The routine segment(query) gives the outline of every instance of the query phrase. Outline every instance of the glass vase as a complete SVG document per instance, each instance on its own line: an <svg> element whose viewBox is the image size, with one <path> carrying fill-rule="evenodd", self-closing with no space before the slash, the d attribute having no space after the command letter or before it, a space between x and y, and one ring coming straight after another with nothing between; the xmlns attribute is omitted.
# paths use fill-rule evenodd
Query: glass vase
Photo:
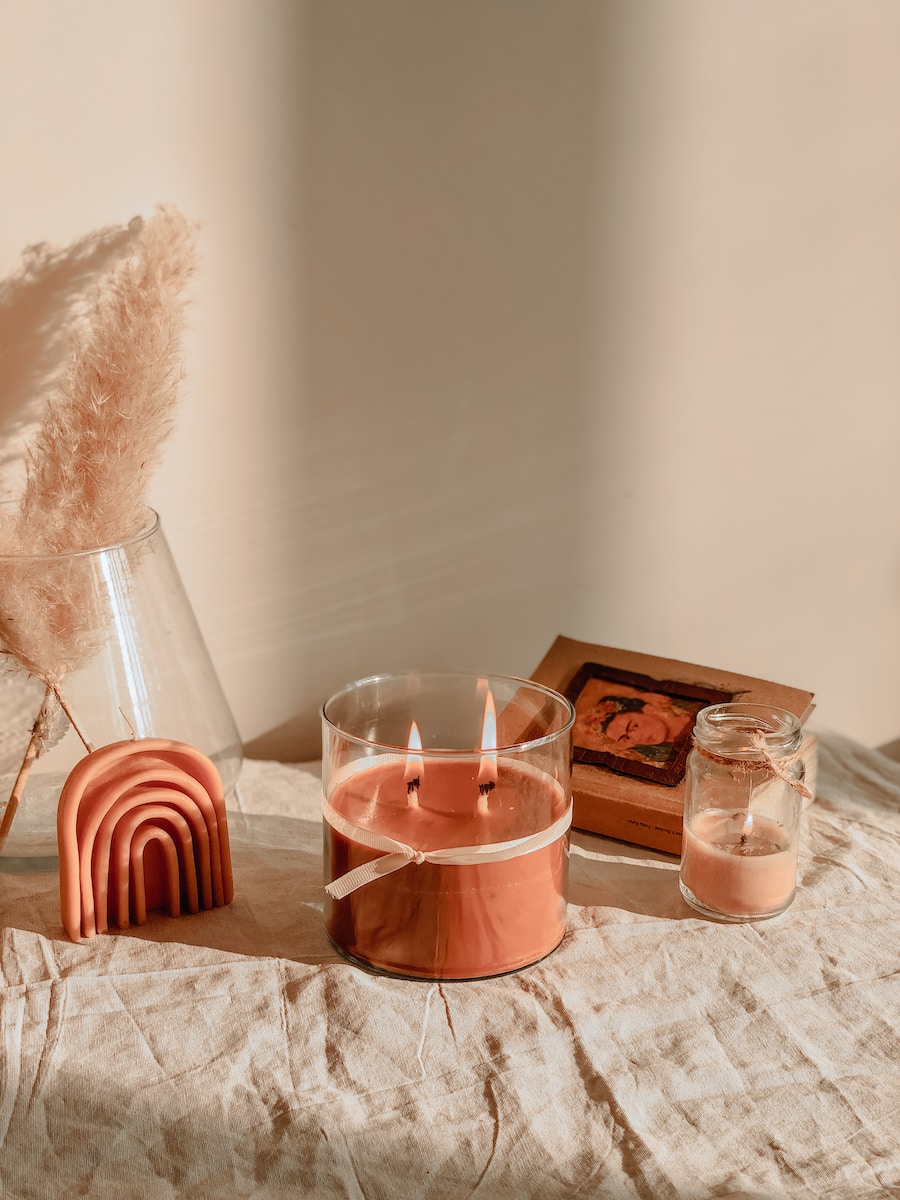
<svg viewBox="0 0 900 1200"><path fill-rule="evenodd" d="M0 672L0 824L9 826L0 853L7 862L55 857L57 852L56 815L59 793L74 764L92 748L129 738L162 737L189 743L210 757L219 771L227 797L235 786L242 758L238 731L168 546L158 515L150 510L146 527L138 534L115 545L75 553L52 555L0 555L0 618L8 629L34 628L31 642L9 638ZM34 643L34 662L64 663L54 693L8 649L28 649ZM40 712L43 735L40 753L31 763L18 803L9 801Z"/></svg>

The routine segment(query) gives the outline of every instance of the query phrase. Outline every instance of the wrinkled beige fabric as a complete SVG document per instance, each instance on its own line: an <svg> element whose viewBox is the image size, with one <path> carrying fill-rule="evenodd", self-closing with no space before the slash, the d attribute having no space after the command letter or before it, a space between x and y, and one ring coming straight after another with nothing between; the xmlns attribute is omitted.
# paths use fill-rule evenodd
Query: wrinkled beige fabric
<svg viewBox="0 0 900 1200"><path fill-rule="evenodd" d="M800 891L788 914L757 925L721 925L695 917L679 897L676 859L573 833L569 931L563 945L543 963L510 977L472 983L411 982L369 975L340 959L323 936L318 766L247 762L240 782L240 810L229 813L237 894L231 907L180 918L154 916L143 929L72 944L62 935L55 874L0 872L0 1176L4 1200L56 1197L342 1197L374 1200L618 1198L798 1197L835 1200L900 1194L900 765L842 738L821 738L818 799L804 817Z"/></svg>

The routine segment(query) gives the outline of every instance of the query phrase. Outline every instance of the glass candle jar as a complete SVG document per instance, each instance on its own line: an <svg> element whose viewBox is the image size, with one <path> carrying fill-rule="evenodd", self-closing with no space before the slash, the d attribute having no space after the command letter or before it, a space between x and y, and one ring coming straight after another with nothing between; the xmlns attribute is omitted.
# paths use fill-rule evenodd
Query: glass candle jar
<svg viewBox="0 0 900 1200"><path fill-rule="evenodd" d="M574 711L566 698L543 686L515 678L454 673L407 673L369 678L348 685L329 700L323 708L323 800L327 932L334 945L349 959L386 973L427 979L470 979L507 973L538 961L560 944L566 930L571 738Z"/></svg>
<svg viewBox="0 0 900 1200"><path fill-rule="evenodd" d="M687 762L680 888L687 903L705 915L729 921L748 921L777 916L789 907L795 894L800 819L805 788L800 754L801 726L797 716L779 708L756 704L726 703L703 708L695 719L694 744Z"/></svg>

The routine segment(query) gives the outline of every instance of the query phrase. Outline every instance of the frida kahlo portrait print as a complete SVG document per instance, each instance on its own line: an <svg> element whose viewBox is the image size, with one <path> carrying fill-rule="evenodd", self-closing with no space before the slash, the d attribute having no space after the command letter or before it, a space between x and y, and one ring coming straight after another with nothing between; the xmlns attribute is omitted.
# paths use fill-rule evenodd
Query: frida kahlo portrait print
<svg viewBox="0 0 900 1200"><path fill-rule="evenodd" d="M656 679L596 663L583 663L564 693L576 709L576 719L573 731L573 761L601 766L669 786L676 786L683 777L697 713L706 705L731 701L732 694L705 686Z"/></svg>

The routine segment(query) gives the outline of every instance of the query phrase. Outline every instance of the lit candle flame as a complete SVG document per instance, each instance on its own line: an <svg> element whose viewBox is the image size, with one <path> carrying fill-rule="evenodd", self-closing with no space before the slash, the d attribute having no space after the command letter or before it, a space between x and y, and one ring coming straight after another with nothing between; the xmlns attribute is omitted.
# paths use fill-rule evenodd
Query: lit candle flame
<svg viewBox="0 0 900 1200"><path fill-rule="evenodd" d="M415 808L419 806L418 794L423 774L424 761L421 755L412 752L423 749L421 739L415 720L411 724L408 742L408 752L406 762L405 778L407 790L407 799L409 808Z"/></svg>
<svg viewBox="0 0 900 1200"><path fill-rule="evenodd" d="M492 694L488 688L485 704L481 744L481 749L488 752L481 755L478 777L479 794L477 809L480 813L488 813L488 797L495 787L497 780L497 731L495 706Z"/></svg>

